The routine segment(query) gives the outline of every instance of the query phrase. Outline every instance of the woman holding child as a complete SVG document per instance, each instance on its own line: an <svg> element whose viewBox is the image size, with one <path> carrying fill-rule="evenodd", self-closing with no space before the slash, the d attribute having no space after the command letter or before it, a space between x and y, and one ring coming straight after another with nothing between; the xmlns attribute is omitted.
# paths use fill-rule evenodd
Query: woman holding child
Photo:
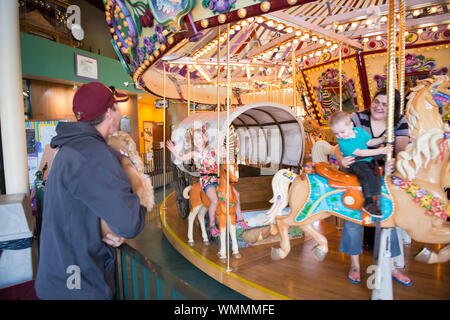
<svg viewBox="0 0 450 320"><path fill-rule="evenodd" d="M386 130L387 104L387 93L385 88L375 94L371 105L369 109L352 114L351 119L355 127L363 129L373 139L379 140L379 144L372 145L368 148L378 149ZM351 265L348 278L352 283L361 283L359 257L362 252L362 242L363 226L349 221L344 221L343 229L340 246L340 251L351 256ZM395 138L394 145L394 156L405 149L409 141L409 129L407 121L400 113L400 99L399 92L395 91L395 98L394 133ZM395 281L406 286L411 286L412 282L407 276L394 267L392 258L392 276ZM395 257L401 254L397 234L396 232L391 232L391 256ZM351 165L355 163L356 158L352 156L348 156L344 157L338 154L338 161L342 167L348 169ZM392 172L395 164L395 158L388 163L384 163L384 154L380 156L376 156L379 165L384 165L385 172Z"/></svg>

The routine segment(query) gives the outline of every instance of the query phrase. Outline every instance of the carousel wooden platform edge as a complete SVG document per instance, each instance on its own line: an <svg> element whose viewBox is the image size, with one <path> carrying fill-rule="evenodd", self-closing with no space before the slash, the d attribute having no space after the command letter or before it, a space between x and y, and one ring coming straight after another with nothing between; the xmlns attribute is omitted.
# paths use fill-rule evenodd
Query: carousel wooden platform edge
<svg viewBox="0 0 450 320"><path fill-rule="evenodd" d="M195 266L217 281L246 296L252 299L259 300L293 300L288 297L259 285L240 276L232 272L227 271L221 266L213 261L208 259L192 248L176 234L167 222L165 218L164 205L164 201L160 207L160 216L163 232L169 242L173 245L176 250ZM166 197L166 203L176 194L173 192Z"/></svg>

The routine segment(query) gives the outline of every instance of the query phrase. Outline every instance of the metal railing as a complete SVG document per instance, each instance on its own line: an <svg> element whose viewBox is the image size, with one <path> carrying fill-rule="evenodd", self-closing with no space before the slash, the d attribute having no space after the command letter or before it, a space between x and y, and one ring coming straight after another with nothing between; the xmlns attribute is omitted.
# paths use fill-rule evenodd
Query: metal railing
<svg viewBox="0 0 450 320"><path fill-rule="evenodd" d="M127 244L125 243L116 249L116 291L115 300L176 300L199 299L207 299L206 295L201 292L197 289L191 286L182 279L159 265L155 263Z"/></svg>
<svg viewBox="0 0 450 320"><path fill-rule="evenodd" d="M162 187L164 184L164 176L163 172L164 167L163 158L163 149L155 150L151 153L144 153L140 154L142 160L144 165L144 172L149 175L151 181L154 188ZM166 149L166 180L165 178L166 185L171 183L174 179L174 172L172 164L171 165L170 151Z"/></svg>

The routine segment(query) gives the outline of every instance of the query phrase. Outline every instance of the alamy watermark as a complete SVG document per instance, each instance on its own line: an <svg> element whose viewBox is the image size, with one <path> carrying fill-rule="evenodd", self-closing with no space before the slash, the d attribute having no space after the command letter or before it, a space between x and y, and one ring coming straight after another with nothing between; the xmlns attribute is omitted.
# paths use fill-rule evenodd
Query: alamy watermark
<svg viewBox="0 0 450 320"><path fill-rule="evenodd" d="M66 272L66 273L71 275L66 279L66 285L69 290L80 289L81 289L81 271L79 266L77 265L71 265L67 267Z"/></svg>

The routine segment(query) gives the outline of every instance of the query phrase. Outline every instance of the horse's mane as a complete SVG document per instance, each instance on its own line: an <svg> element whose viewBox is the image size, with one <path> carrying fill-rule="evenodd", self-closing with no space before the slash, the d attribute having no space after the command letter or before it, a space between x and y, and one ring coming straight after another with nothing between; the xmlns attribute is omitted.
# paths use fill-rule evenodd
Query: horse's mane
<svg viewBox="0 0 450 320"><path fill-rule="evenodd" d="M397 158L396 167L400 174L410 180L414 180L417 173L422 167L426 168L430 160L432 160L438 157L440 153L439 146L439 140L443 139L444 135L444 131L436 128L434 128L419 137L412 143L407 146L406 150L399 153ZM450 148L450 140L447 142ZM423 155L424 159L421 159Z"/></svg>
<svg viewBox="0 0 450 320"><path fill-rule="evenodd" d="M423 89L432 85L439 85L445 81L449 81L450 78L446 75L438 75L433 78L429 78L417 81L418 85L412 89L411 87L411 92L408 96L408 102L406 106L406 114L408 121L409 125L413 127L413 128L417 128L417 122L419 115L417 109L419 106L415 100L416 95Z"/></svg>
<svg viewBox="0 0 450 320"><path fill-rule="evenodd" d="M315 163L321 162L325 162L329 163L328 158L332 151L332 147L327 141L323 140L320 140L315 143L314 144L311 151L312 158L312 162Z"/></svg>

